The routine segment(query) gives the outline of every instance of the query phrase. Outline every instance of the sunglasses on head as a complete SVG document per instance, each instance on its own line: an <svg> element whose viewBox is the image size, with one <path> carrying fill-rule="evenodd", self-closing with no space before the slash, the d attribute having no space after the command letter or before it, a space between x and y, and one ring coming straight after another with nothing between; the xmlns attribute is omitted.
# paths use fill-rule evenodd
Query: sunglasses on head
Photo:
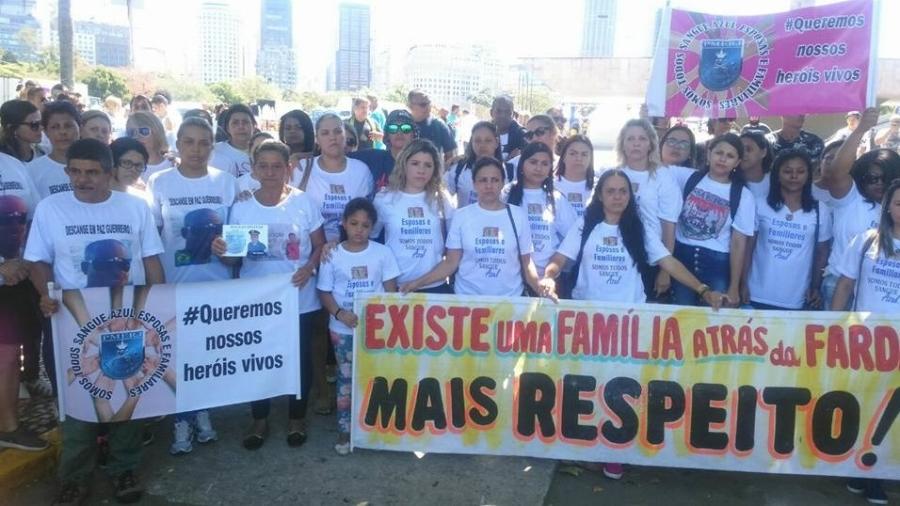
<svg viewBox="0 0 900 506"><path fill-rule="evenodd" d="M390 124L385 127L385 132L388 134L395 134L400 133L407 134L412 133L414 128L412 124Z"/></svg>
<svg viewBox="0 0 900 506"><path fill-rule="evenodd" d="M866 174L863 179L866 184L879 184L884 182L884 176L875 174Z"/></svg>
<svg viewBox="0 0 900 506"><path fill-rule="evenodd" d="M149 137L151 134L151 129L148 127L141 127L137 128L132 128L127 130L127 135L132 138L143 137Z"/></svg>
<svg viewBox="0 0 900 506"><path fill-rule="evenodd" d="M39 121L35 121L31 122L23 122L18 124L21 126L26 126L30 128L31 130L35 131L39 131L41 128L41 122Z"/></svg>
<svg viewBox="0 0 900 506"><path fill-rule="evenodd" d="M540 137L546 134L549 130L549 128L543 127L539 127L534 130L530 131L526 131L524 134L524 138L529 141L536 137Z"/></svg>

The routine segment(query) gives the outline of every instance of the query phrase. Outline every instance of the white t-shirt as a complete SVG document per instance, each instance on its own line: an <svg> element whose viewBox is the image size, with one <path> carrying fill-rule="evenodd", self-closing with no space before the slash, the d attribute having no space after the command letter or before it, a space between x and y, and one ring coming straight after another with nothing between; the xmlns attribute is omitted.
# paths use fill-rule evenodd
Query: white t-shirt
<svg viewBox="0 0 900 506"><path fill-rule="evenodd" d="M547 196L543 189L537 189L524 189L520 207L526 212L529 222L532 238L533 250L532 257L538 272L539 278L543 276L544 269L555 252L561 241L566 235L577 218L575 211L562 194L554 190L555 215L553 209L547 201ZM502 200L507 201L509 192L512 187L513 183L509 183L504 188L502 194Z"/></svg>
<svg viewBox="0 0 900 506"><path fill-rule="evenodd" d="M65 165L52 160L49 155L37 158L26 164L26 168L32 179L35 187L41 199L57 193L72 191L69 177L65 171Z"/></svg>
<svg viewBox="0 0 900 506"><path fill-rule="evenodd" d="M127 186L125 192L126 193L136 197L145 202L148 206L148 208L152 209L153 203L153 198L149 191L139 189L133 186Z"/></svg>
<svg viewBox="0 0 900 506"><path fill-rule="evenodd" d="M877 228L880 222L881 204L866 202L854 183L847 195L840 199L832 198L827 202L833 213L833 235L834 239L826 270L828 274L838 275L849 244L856 236L870 229Z"/></svg>
<svg viewBox="0 0 900 506"><path fill-rule="evenodd" d="M156 173L171 168L176 167L173 161L167 158L163 158L161 162L157 164L148 164L145 170L140 177L145 183L148 182L151 176Z"/></svg>
<svg viewBox="0 0 900 506"><path fill-rule="evenodd" d="M44 262L52 265L55 281L61 289L73 289L97 286L143 285L146 281L142 258L162 254L163 248L150 211L144 201L122 192L111 192L109 199L99 203L85 203L77 200L73 192L63 192L47 197L38 204L25 251L24 259L34 262Z"/></svg>
<svg viewBox="0 0 900 506"><path fill-rule="evenodd" d="M402 284L416 279L431 271L443 259L445 246L444 234L448 229L455 210L451 196L445 194L443 201L443 212L439 215L436 201L430 205L426 202L425 193L411 194L395 191L382 191L375 195L374 202L379 218L372 231L371 237L377 237L383 229L385 233L385 244L391 250L399 265L401 272L397 282ZM443 280L424 287L429 288L443 284ZM442 216L445 221L443 227L441 223Z"/></svg>
<svg viewBox="0 0 900 506"><path fill-rule="evenodd" d="M308 180L306 192L318 208L325 221L324 229L327 241L335 241L339 239L339 226L347 203L354 198L361 197L367 197L372 193L374 184L371 172L366 164L358 160L346 158L346 166L343 171L335 173L327 172L320 167L319 162L320 157L315 157L311 168L312 172Z"/></svg>
<svg viewBox="0 0 900 506"><path fill-rule="evenodd" d="M347 251L342 243L333 250L330 261L320 264L317 286L318 290L331 293L339 307L345 311L353 312L353 299L356 294L365 293L375 293L384 291L384 283L399 276L400 270L392 253L386 246L370 240L366 249L356 252ZM331 331L341 334L354 334L353 330L348 327L331 315L329 325Z"/></svg>
<svg viewBox="0 0 900 506"><path fill-rule="evenodd" d="M229 224L258 225L268 225L268 240L265 253L261 255L249 255L241 260L240 278L259 277L280 273L291 274L308 263L312 248L310 234L322 226L323 220L318 210L306 194L293 188L290 193L275 206L264 206L254 197L233 205L229 219ZM322 306L315 290L315 277L298 290L300 315L318 309Z"/></svg>
<svg viewBox="0 0 900 506"><path fill-rule="evenodd" d="M444 177L445 185L451 195L455 196L458 207L464 207L477 202L477 195L474 189L474 185L471 168L466 165L465 161L460 161L453 165L445 172ZM458 178L456 176L456 171L462 168Z"/></svg>
<svg viewBox="0 0 900 506"><path fill-rule="evenodd" d="M648 230L652 230L658 237L662 237L662 232L660 220L676 223L682 206L682 197L678 187L670 172L661 167L656 169L653 174L648 170L639 171L625 166L621 168L629 178L644 225Z"/></svg>
<svg viewBox="0 0 900 506"><path fill-rule="evenodd" d="M28 227L40 198L31 179L27 173L24 165L16 158L0 153L0 218L7 220L6 224L0 225L0 256L9 259L21 257L24 250Z"/></svg>
<svg viewBox="0 0 900 506"><path fill-rule="evenodd" d="M603 222L597 224L591 232L585 244L576 282L572 295L573 299L607 301L629 303L641 303L646 301L646 295L640 272L632 257L625 247L619 226ZM561 243L558 251L573 262L577 260L584 226L584 218L579 218ZM657 235L644 226L645 247L649 264L654 265L670 254Z"/></svg>
<svg viewBox="0 0 900 506"><path fill-rule="evenodd" d="M212 153L210 157L209 166L229 173L236 178L246 173L250 172L252 168L249 155L246 151L240 150L234 147L226 141L215 143Z"/></svg>
<svg viewBox="0 0 900 506"><path fill-rule="evenodd" d="M893 244L895 256L891 258L886 258L883 251L873 242L866 251L860 273L860 260L864 254L863 249L867 240L875 235L876 230L871 230L866 233L858 234L849 245L838 269L839 274L854 280L858 283L857 291L858 299L855 304L855 310L895 315L900 311L900 257L895 253L900 251L900 240L893 238Z"/></svg>
<svg viewBox="0 0 900 506"><path fill-rule="evenodd" d="M585 181L574 182L569 180L564 176L554 180L554 188L560 192L569 203L576 213L577 217L583 217L585 209L590 202L595 187L593 184L591 188L587 188Z"/></svg>
<svg viewBox="0 0 900 506"><path fill-rule="evenodd" d="M477 203L457 210L451 223L447 241L447 249L462 249L461 261L455 278L454 292L459 294L514 296L521 296L524 290L521 263L510 217L506 209L486 210ZM509 205L515 223L522 254L533 254L531 234L526 213L521 207Z"/></svg>
<svg viewBox="0 0 900 506"><path fill-rule="evenodd" d="M231 278L231 269L211 253L211 241L222 232L221 224L227 223L229 209L235 200L236 185L235 178L228 173L208 166L208 175L198 178L190 178L183 176L178 168L168 169L151 177L148 186L153 198L152 210L157 226L161 228L165 254L161 257L167 281L171 283L221 280Z"/></svg>
<svg viewBox="0 0 900 506"><path fill-rule="evenodd" d="M501 150L502 156L504 162L508 158L509 154L506 150L506 146L508 145L509 141L509 133L499 135Z"/></svg>
<svg viewBox="0 0 900 506"><path fill-rule="evenodd" d="M815 249L813 243L815 239L816 217L815 210L806 212L801 209L793 213L784 205L777 211L773 210L764 197L757 200L756 233L756 244L752 259L748 282L751 300L755 302L786 308L799 309L803 307L806 292L810 285ZM832 228L825 204L819 203L819 229L818 242L823 243L831 240Z"/></svg>
<svg viewBox="0 0 900 506"><path fill-rule="evenodd" d="M714 251L726 253L730 251L731 228L749 237L754 233L756 208L752 193L746 187L742 189L741 199L734 221L732 221L729 204L731 183L722 183L712 180L707 174L697 185L685 201L676 228L676 240L686 245L703 247ZM682 183L679 193L680 196L686 183Z"/></svg>
<svg viewBox="0 0 900 506"><path fill-rule="evenodd" d="M770 173L765 173L763 179L758 182L745 181L746 186L751 192L758 203L761 200L765 201L767 199L770 189L771 184Z"/></svg>

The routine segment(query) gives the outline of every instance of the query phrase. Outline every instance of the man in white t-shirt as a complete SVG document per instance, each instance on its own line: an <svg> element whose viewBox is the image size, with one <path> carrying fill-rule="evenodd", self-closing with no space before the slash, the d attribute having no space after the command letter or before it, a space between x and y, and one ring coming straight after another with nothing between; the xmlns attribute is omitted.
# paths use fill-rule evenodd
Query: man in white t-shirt
<svg viewBox="0 0 900 506"><path fill-rule="evenodd" d="M80 289L94 284L110 286L156 284L166 282L159 259L162 246L146 203L129 194L111 191L112 157L109 147L94 139L84 139L74 143L68 150L66 169L73 191L54 194L41 201L35 212L32 230L27 242L24 258L33 263L31 278L41 295L40 306L47 317L59 310L59 302L51 298L47 284L52 280L63 289ZM88 495L87 487L95 463L92 456L99 424L68 417L62 424L62 450L58 473L63 486L57 504L78 504ZM121 503L138 501L143 492L134 475L141 460L143 423L134 421L110 423L110 459L106 470L115 477L115 496ZM64 296L68 306L71 298ZM123 418L130 418L129 412Z"/></svg>

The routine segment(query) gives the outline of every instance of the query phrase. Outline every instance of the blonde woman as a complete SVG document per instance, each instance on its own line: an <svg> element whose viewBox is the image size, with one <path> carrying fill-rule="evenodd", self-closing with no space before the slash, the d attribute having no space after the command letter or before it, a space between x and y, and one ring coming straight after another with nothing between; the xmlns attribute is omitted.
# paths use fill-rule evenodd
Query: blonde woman
<svg viewBox="0 0 900 506"><path fill-rule="evenodd" d="M131 114L127 120L126 129L127 135L143 144L149 155L147 166L140 178L146 182L153 174L175 166L173 160L168 156L169 146L165 130L160 120L152 112L139 111Z"/></svg>
<svg viewBox="0 0 900 506"><path fill-rule="evenodd" d="M445 190L441 176L441 156L436 146L430 140L415 140L398 154L395 167L390 176L388 187L375 196L374 203L379 217L370 236L375 239L384 230L384 241L397 259L401 272L397 283L405 283L416 279L429 272L443 260L446 231L454 210L452 198ZM429 293L452 293L451 285L444 279L427 284L417 291Z"/></svg>

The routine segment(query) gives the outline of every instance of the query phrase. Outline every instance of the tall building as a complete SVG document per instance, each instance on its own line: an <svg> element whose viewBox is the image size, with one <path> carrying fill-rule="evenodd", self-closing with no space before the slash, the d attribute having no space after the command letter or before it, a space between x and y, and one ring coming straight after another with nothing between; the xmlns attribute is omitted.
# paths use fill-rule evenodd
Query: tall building
<svg viewBox="0 0 900 506"><path fill-rule="evenodd" d="M130 39L129 28L125 26L82 21L75 21L74 26L74 41L76 50L81 58L87 63L93 65L102 65L112 67L124 67L130 64Z"/></svg>
<svg viewBox="0 0 900 506"><path fill-rule="evenodd" d="M283 89L295 89L297 84L297 76L296 57L293 47L292 12L292 0L262 0L261 5L260 36L260 47L256 64L257 74Z"/></svg>
<svg viewBox="0 0 900 506"><path fill-rule="evenodd" d="M370 25L371 17L370 7L366 5L344 3L340 5L339 24L339 42L335 60L335 90L355 90L368 87L371 81L371 29Z"/></svg>
<svg viewBox="0 0 900 506"><path fill-rule="evenodd" d="M413 88L419 88L427 92L435 104L447 106L468 101L468 97L478 94L480 90L488 89L493 93L499 88L501 76L501 63L495 52L489 48L478 45L456 45L429 44L414 46L408 50L405 65L406 83Z"/></svg>
<svg viewBox="0 0 900 506"><path fill-rule="evenodd" d="M41 45L41 25L36 16L35 12L37 5L37 0L0 0L0 48L13 54L15 58L25 61L34 59Z"/></svg>
<svg viewBox="0 0 900 506"><path fill-rule="evenodd" d="M241 28L238 17L232 10L228 2L222 1L206 1L201 5L199 20L200 46L200 79L205 84L234 80L241 76L242 50L239 37Z"/></svg>
<svg viewBox="0 0 900 506"><path fill-rule="evenodd" d="M608 57L613 56L615 37L615 29L618 0L584 0L584 7L582 45L581 57Z"/></svg>

